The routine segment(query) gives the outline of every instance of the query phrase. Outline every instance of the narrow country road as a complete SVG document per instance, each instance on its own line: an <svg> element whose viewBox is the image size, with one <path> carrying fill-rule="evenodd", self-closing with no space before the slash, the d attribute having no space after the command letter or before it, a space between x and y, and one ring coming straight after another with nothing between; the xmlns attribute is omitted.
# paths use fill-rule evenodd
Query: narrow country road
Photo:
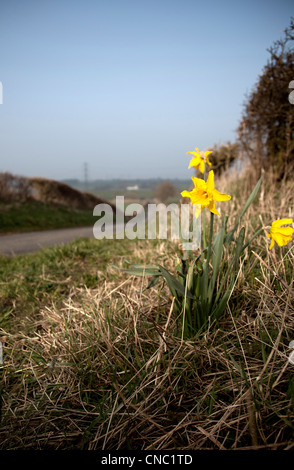
<svg viewBox="0 0 294 470"><path fill-rule="evenodd" d="M61 229L42 231L38 231L5 235L0 235L0 254L13 256L37 251L45 247L66 243L82 237L90 238L94 238L93 231L93 226L83 227Z"/></svg>

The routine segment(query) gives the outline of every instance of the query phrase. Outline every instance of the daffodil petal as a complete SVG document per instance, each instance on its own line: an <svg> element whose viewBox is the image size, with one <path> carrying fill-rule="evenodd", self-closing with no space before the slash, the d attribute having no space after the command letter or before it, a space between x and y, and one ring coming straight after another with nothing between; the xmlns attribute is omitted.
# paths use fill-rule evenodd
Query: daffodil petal
<svg viewBox="0 0 294 470"><path fill-rule="evenodd" d="M283 226L281 225L291 224L293 223L293 219L287 218L283 218L285 219L280 219L273 222L272 225L273 228L277 228Z"/></svg>
<svg viewBox="0 0 294 470"><path fill-rule="evenodd" d="M196 158L198 157L193 157L190 162L190 164L188 168L189 168L193 167L197 169L201 163L201 159L200 157Z"/></svg>
<svg viewBox="0 0 294 470"><path fill-rule="evenodd" d="M283 246L287 244L287 242L282 235L278 234L275 234L275 236L273 238L275 241L279 246Z"/></svg>
<svg viewBox="0 0 294 470"><path fill-rule="evenodd" d="M205 163L203 159L202 159L199 164L199 169L202 174L204 174L205 167Z"/></svg>
<svg viewBox="0 0 294 470"><path fill-rule="evenodd" d="M199 204L202 206L206 207L210 204L210 200L208 199L206 194L196 191L192 191L191 194L191 201L193 205L195 204Z"/></svg>
<svg viewBox="0 0 294 470"><path fill-rule="evenodd" d="M231 199L231 196L227 194L223 193L220 192L214 189L213 192L213 196L214 200L219 201L226 201Z"/></svg>
<svg viewBox="0 0 294 470"><path fill-rule="evenodd" d="M192 151L188 152L187 153L187 154L191 154L195 156L195 157L198 156L200 157L200 154L196 152L190 152Z"/></svg>
<svg viewBox="0 0 294 470"><path fill-rule="evenodd" d="M201 205L196 204L192 206L196 207L195 208L195 215L197 219L201 213L203 209L201 206Z"/></svg>
<svg viewBox="0 0 294 470"><path fill-rule="evenodd" d="M208 158L207 156L206 159L206 163L211 167L212 164L211 163Z"/></svg>
<svg viewBox="0 0 294 470"><path fill-rule="evenodd" d="M211 165L211 163L208 157L208 155L209 155L213 152L211 151L207 151L204 153L206 162L210 167Z"/></svg>
<svg viewBox="0 0 294 470"><path fill-rule="evenodd" d="M207 182L207 192L208 192L212 193L214 190L214 174L213 170L211 170L208 175Z"/></svg>
<svg viewBox="0 0 294 470"><path fill-rule="evenodd" d="M194 177L191 178L193 182L196 189L206 190L206 184L204 180L200 178Z"/></svg>
<svg viewBox="0 0 294 470"><path fill-rule="evenodd" d="M292 233L287 231L286 230L286 234L285 231L281 229L279 231L275 231L271 233L271 235L272 237L279 246L283 246L287 244L292 238Z"/></svg>
<svg viewBox="0 0 294 470"><path fill-rule="evenodd" d="M221 214L216 210L214 201L211 201L208 207L211 212L217 215L221 216Z"/></svg>
<svg viewBox="0 0 294 470"><path fill-rule="evenodd" d="M181 191L181 196L184 197L186 197L191 198L190 194L191 193L186 190L185 189L182 193Z"/></svg>
<svg viewBox="0 0 294 470"><path fill-rule="evenodd" d="M291 236L293 234L294 230L292 227L282 227L278 229L276 233L279 233L286 236Z"/></svg>

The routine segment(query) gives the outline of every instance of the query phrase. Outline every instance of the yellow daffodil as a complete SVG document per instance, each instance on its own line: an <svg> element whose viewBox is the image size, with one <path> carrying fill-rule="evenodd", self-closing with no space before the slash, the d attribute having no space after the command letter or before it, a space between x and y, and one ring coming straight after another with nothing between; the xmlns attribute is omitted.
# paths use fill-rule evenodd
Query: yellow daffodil
<svg viewBox="0 0 294 470"><path fill-rule="evenodd" d="M280 219L273 222L269 234L267 234L267 237L272 238L269 250L270 249L274 246L275 242L280 246L288 245L286 244L290 241L291 241L294 230L292 227L283 227L281 226L287 224L291 224L293 223L293 219Z"/></svg>
<svg viewBox="0 0 294 470"><path fill-rule="evenodd" d="M199 169L201 173L204 173L205 165L206 162L211 168L211 163L208 158L208 155L213 152L211 151L207 151L205 152L201 151L197 148L195 148L196 152L187 152L187 154L192 154L193 158L191 159L190 164L188 168L194 167L195 169Z"/></svg>
<svg viewBox="0 0 294 470"><path fill-rule="evenodd" d="M190 191L184 191L181 193L182 197L186 197L190 198L193 205L197 205L201 206L201 210L196 210L195 214L197 218L201 212L206 206L213 214L222 215L215 209L215 201L226 201L231 199L231 196L220 192L215 189L214 184L214 172L211 170L208 175L207 182L200 178L192 177L193 182L195 187Z"/></svg>

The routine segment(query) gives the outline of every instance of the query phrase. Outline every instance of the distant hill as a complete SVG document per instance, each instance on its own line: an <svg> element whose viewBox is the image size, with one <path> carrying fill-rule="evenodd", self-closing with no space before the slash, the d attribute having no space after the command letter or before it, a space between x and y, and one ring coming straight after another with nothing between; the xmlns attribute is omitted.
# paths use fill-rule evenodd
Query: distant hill
<svg viewBox="0 0 294 470"><path fill-rule="evenodd" d="M114 205L104 199L89 193L80 191L65 183L43 178L29 178L32 190L32 194L35 199L44 202L66 205L70 205L70 207L77 209L84 209L86 208L91 209L96 205L102 203L106 203L110 205L115 209Z"/></svg>
<svg viewBox="0 0 294 470"><path fill-rule="evenodd" d="M104 199L87 192L84 192L72 187L64 182L38 177L29 177L29 178L8 173L0 173L0 201L5 202L23 201L33 200L56 205L62 205L74 209L93 209L94 206L101 203L108 203L115 211L115 205Z"/></svg>

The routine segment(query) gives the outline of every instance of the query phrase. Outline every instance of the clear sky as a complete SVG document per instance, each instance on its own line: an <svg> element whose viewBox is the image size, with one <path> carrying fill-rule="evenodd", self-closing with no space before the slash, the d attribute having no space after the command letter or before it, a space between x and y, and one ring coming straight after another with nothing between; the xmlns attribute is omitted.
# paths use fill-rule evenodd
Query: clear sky
<svg viewBox="0 0 294 470"><path fill-rule="evenodd" d="M3 102L0 106L0 170L27 176L42 176L55 179L74 178L84 179L84 162L88 164L89 179L104 178L189 178L192 172L188 170L189 156L185 153L197 147L203 150L216 143L234 142L246 94L250 92L269 57L267 50L275 41L281 38L294 13L293 2L286 0L234 0L83 0L0 0L0 80L3 86Z"/></svg>

